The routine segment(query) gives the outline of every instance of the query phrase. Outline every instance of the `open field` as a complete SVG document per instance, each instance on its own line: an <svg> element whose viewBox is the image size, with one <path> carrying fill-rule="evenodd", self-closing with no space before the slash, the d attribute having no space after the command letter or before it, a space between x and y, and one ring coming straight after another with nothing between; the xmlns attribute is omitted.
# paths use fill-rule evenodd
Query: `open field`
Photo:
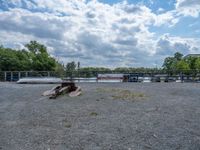
<svg viewBox="0 0 200 150"><path fill-rule="evenodd" d="M0 83L0 150L72 150L137 150L149 149L158 150L163 150L167 149L174 150L200 150L200 83L79 83L83 90L83 94L78 97L61 96L56 99L49 99L41 96L42 92L51 88L56 85L46 85L36 84L32 85L26 84L4 83Z"/></svg>

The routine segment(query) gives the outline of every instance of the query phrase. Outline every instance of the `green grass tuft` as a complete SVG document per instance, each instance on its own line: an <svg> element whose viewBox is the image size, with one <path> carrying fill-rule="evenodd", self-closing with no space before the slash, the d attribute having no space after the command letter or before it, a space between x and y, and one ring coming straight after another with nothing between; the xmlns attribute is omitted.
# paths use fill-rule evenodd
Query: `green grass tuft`
<svg viewBox="0 0 200 150"><path fill-rule="evenodd" d="M131 100L142 99L146 97L144 93L136 92L135 92L128 90L113 88L97 88L97 90L96 88L97 92L103 92L112 93L112 98L115 100L119 99L122 100Z"/></svg>
<svg viewBox="0 0 200 150"><path fill-rule="evenodd" d="M99 114L96 112L92 112L91 111L90 116L97 116Z"/></svg>

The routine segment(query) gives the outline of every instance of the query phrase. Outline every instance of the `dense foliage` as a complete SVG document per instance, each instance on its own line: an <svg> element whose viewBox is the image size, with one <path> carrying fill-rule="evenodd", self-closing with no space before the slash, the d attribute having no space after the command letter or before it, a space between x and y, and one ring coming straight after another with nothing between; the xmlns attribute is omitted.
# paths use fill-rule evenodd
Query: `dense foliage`
<svg viewBox="0 0 200 150"><path fill-rule="evenodd" d="M163 69L167 71L168 72L176 72L187 73L191 73L198 72L200 69L200 57L191 56L185 57L182 56L184 55L178 52L176 52L173 57L169 57L165 58L163 65Z"/></svg>
<svg viewBox="0 0 200 150"><path fill-rule="evenodd" d="M55 59L48 54L47 49L45 46L35 41L31 41L31 42L25 45L25 47L28 49L24 50L16 50L8 48L4 48L2 45L0 48L0 70L3 71L55 71L55 70L58 65L58 64Z"/></svg>
<svg viewBox="0 0 200 150"><path fill-rule="evenodd" d="M154 68L142 68L144 67L139 68L123 67L121 67L113 69L102 67L82 67L78 69L76 66L75 62L71 62L67 64L66 71L66 76L68 77L72 76L77 77L95 77L98 75L96 74L113 73L151 73L149 74L156 72L154 73L162 72L162 69ZM74 68L72 69L69 67L67 67L71 65L73 64Z"/></svg>

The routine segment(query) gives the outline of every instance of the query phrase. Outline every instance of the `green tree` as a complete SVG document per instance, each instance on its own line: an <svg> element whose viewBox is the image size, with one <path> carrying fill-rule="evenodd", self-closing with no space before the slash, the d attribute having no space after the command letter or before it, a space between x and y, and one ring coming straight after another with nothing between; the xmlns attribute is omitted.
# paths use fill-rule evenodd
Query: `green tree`
<svg viewBox="0 0 200 150"><path fill-rule="evenodd" d="M174 58L175 57L169 57L165 58L163 65L163 68L168 71L175 69L175 62L176 62Z"/></svg>
<svg viewBox="0 0 200 150"><path fill-rule="evenodd" d="M174 55L175 60L178 61L182 60L183 56L184 55L178 52L177 51Z"/></svg>
<svg viewBox="0 0 200 150"><path fill-rule="evenodd" d="M57 62L56 64L55 71L59 77L64 77L65 72L64 65L60 64L62 63Z"/></svg>
<svg viewBox="0 0 200 150"><path fill-rule="evenodd" d="M76 64L73 60L72 62L67 63L66 68L67 73L68 72L72 72L76 70Z"/></svg>
<svg viewBox="0 0 200 150"><path fill-rule="evenodd" d="M183 73L188 73L189 69L190 69L189 65L186 61L182 60L181 60L177 62L176 65L176 70Z"/></svg>
<svg viewBox="0 0 200 150"><path fill-rule="evenodd" d="M27 50L17 50L9 48L5 48L2 46L0 46L0 70L3 71L27 71L31 70L36 71L54 71L58 62L54 61L56 60L48 54L47 49L45 46L35 41L32 41L24 46L28 47L27 48Z"/></svg>
<svg viewBox="0 0 200 150"><path fill-rule="evenodd" d="M47 48L43 45L39 43L36 41L29 41L31 42L27 44L24 46L28 48L27 49L31 52L35 54L40 53L47 53Z"/></svg>
<svg viewBox="0 0 200 150"><path fill-rule="evenodd" d="M66 76L71 77L72 77L76 70L76 64L73 60L72 62L67 63L66 68Z"/></svg>
<svg viewBox="0 0 200 150"><path fill-rule="evenodd" d="M18 52L14 50L7 48L5 48L1 47L0 50L0 65L1 69L0 70L5 71L14 71L18 69L20 66L21 68L20 63L20 58L19 60L17 53L18 55Z"/></svg>
<svg viewBox="0 0 200 150"><path fill-rule="evenodd" d="M200 58L197 58L195 59L194 68L199 71L200 69Z"/></svg>
<svg viewBox="0 0 200 150"><path fill-rule="evenodd" d="M189 65L190 69L195 70L196 68L196 64L195 66L197 58L198 57L193 57L189 56L191 57L185 58L186 61Z"/></svg>
<svg viewBox="0 0 200 150"><path fill-rule="evenodd" d="M167 71L167 72L171 74L176 73L177 73L176 71L180 70L181 67L184 67L185 62L186 64L188 63L183 60L183 54L182 54L178 52L176 52L173 57L169 57L165 58L163 65L163 69ZM190 69L189 67L188 69Z"/></svg>
<svg viewBox="0 0 200 150"><path fill-rule="evenodd" d="M56 63L55 59L48 54L46 46L45 46L41 44L36 41L29 41L31 42L27 44L26 43L25 48L26 46L30 53L29 55L31 62L31 66L32 70L41 71L51 71L55 70L56 64Z"/></svg>

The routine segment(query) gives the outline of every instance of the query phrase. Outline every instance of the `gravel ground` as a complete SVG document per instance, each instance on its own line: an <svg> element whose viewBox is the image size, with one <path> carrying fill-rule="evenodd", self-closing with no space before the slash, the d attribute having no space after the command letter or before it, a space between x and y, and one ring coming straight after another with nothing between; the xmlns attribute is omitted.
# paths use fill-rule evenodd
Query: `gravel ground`
<svg viewBox="0 0 200 150"><path fill-rule="evenodd" d="M196 83L80 83L84 93L78 97L71 98L67 96L61 96L56 99L49 99L41 96L42 92L51 88L56 85L31 85L27 84L21 85L13 83L0 83L0 150L110 150L145 150L143 149L163 150L167 149L174 150L200 150L200 84ZM125 99L122 95L124 91ZM134 93L130 96L126 94ZM125 91L126 89L130 92Z"/></svg>

